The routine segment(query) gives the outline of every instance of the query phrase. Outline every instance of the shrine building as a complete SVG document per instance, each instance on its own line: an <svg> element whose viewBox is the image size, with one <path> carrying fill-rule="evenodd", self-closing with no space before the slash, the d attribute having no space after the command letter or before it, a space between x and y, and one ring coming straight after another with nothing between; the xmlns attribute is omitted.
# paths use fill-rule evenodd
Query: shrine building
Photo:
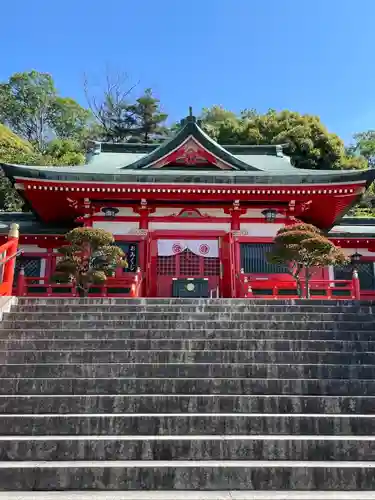
<svg viewBox="0 0 375 500"><path fill-rule="evenodd" d="M273 296L273 283L291 283L280 291L286 296L293 295L293 280L284 267L268 263L266 255L278 230L287 224L303 221L319 227L357 263L361 284L361 297L375 298L375 220L345 218L345 214L358 201L375 178L375 170L305 170L295 168L281 145L220 145L203 132L194 116L189 115L175 135L161 144L121 144L95 143L88 156L86 166L55 167L2 164L3 170L32 211L28 213L1 213L0 218L0 243L6 243L9 224L16 221L20 226L20 246L23 253L17 258L16 275L21 268L27 282L22 294L31 295L68 295L73 293L70 285L59 286L52 284L51 279L58 256L57 248L64 244L64 236L72 227L83 226L105 229L113 234L117 243L127 254L128 269L118 269L115 277L109 279L104 291L99 287L93 287L92 295L127 296L132 282L138 283L138 295L149 297L243 297L243 280L250 284L253 296ZM343 268L317 269L314 275L317 290L324 295L329 283L350 278L350 266Z"/></svg>

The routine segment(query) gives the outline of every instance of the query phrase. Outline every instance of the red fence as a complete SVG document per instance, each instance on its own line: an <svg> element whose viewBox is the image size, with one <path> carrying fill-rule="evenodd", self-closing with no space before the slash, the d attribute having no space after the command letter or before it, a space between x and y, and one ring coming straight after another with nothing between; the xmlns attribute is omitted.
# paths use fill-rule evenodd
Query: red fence
<svg viewBox="0 0 375 500"><path fill-rule="evenodd" d="M74 282L61 284L52 282L49 278L33 277L26 277L21 269L16 284L16 296L28 296L39 297L43 296L68 297L76 297L80 295L79 290ZM136 273L127 273L126 276L118 278L108 278L104 284L100 285L92 285L88 294L89 297L107 297L111 296L122 297L137 297L142 296L143 280L142 274L139 269Z"/></svg>
<svg viewBox="0 0 375 500"><path fill-rule="evenodd" d="M239 286L240 297L251 298L269 298L278 299L299 298L297 285L294 280L284 281L280 281L273 279L255 280L244 274L240 274L240 288ZM354 270L352 280L313 280L309 281L310 299L351 299L360 300L360 287L358 273ZM305 284L302 282L302 297L306 297L306 291Z"/></svg>

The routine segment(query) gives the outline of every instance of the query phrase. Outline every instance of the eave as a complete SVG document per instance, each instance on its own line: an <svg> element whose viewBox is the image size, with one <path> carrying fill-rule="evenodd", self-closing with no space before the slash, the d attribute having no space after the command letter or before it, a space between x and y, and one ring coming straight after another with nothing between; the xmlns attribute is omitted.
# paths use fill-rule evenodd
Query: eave
<svg viewBox="0 0 375 500"><path fill-rule="evenodd" d="M202 171L196 172L190 169L172 170L152 170L116 169L105 172L100 172L90 169L90 165L77 167L36 167L8 164L2 163L2 167L6 176L14 183L17 179L30 180L40 180L63 183L67 182L74 183L79 182L108 184L112 183L121 184L147 183L158 184L226 184L231 186L238 185L253 185L286 186L316 184L324 185L354 182L365 182L366 188L375 180L375 169L363 170L339 170L327 171L294 169L287 172L267 172L259 171L255 172L243 171Z"/></svg>
<svg viewBox="0 0 375 500"><path fill-rule="evenodd" d="M155 203L166 201L170 203L183 201L199 204L206 202L215 202L218 206L232 204L235 199L244 204L253 204L267 206L281 204L286 207L292 200L298 205L303 207L303 215L297 214L302 219L324 228L330 228L345 211L346 207L355 202L365 190L366 180L355 183L338 183L334 185L299 185L283 186L261 185L224 185L216 184L208 185L136 183L132 184L75 182L62 182L32 179L15 178L16 187L44 221L55 222L72 221L84 213L83 208L85 198L93 202L100 202L104 199L113 203L126 201L138 204L142 198Z"/></svg>

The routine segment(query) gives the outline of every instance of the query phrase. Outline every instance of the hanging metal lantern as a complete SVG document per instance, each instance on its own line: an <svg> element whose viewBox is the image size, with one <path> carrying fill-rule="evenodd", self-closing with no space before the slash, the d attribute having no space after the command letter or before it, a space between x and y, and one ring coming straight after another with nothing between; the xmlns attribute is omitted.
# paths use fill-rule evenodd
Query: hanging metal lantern
<svg viewBox="0 0 375 500"><path fill-rule="evenodd" d="M102 210L106 218L111 219L115 218L119 211L120 210L114 207L104 207Z"/></svg>
<svg viewBox="0 0 375 500"><path fill-rule="evenodd" d="M266 222L270 223L275 221L277 215L277 211L274 209L266 209L262 211L263 216L264 215Z"/></svg>

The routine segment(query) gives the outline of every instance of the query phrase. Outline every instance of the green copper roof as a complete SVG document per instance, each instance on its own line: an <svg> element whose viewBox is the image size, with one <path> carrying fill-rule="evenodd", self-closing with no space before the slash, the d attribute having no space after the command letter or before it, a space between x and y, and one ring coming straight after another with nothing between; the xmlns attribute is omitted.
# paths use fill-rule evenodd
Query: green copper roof
<svg viewBox="0 0 375 500"><path fill-rule="evenodd" d="M41 220L37 219L33 212L0 212L0 234L8 234L10 224L14 223L18 223L20 227L20 231L21 235L27 234L56 235L65 234L76 226L72 225L73 224L58 226L42 222Z"/></svg>
<svg viewBox="0 0 375 500"><path fill-rule="evenodd" d="M159 169L148 169L140 170L116 168L109 168L104 171L100 168L95 168L90 165L75 167L39 167L2 164L6 176L14 181L16 177L57 181L131 183L158 183L229 184L236 185L257 184L278 185L343 183L365 181L367 186L375 179L375 170L354 170L350 171L340 170L327 171L294 169L280 172L276 170L262 171L194 171L194 169L167 170Z"/></svg>
<svg viewBox="0 0 375 500"><path fill-rule="evenodd" d="M143 157L133 163L127 168L138 169L147 168L180 146L184 141L190 137L194 137L201 145L214 155L226 163L230 164L235 170L259 170L255 167L242 161L237 157L225 149L207 135L198 125L194 116L188 116L179 131L171 138L162 144L156 149L146 156Z"/></svg>
<svg viewBox="0 0 375 500"><path fill-rule="evenodd" d="M365 181L367 186L375 179L375 170L354 171L340 170L305 170L295 168L291 163L290 158L284 155L280 145L241 145L221 146L213 140L201 129L193 116L188 116L179 131L171 138L162 144L138 144L134 143L120 144L94 143L88 155L86 165L61 167L25 166L3 164L4 173L12 180L16 177L59 181L129 183L181 183L210 184L266 184L270 185L315 184L326 184ZM162 168L152 168L154 164L184 143L189 137L193 138L213 155L233 168L228 170L223 170L216 168L198 168L194 165L168 165Z"/></svg>

